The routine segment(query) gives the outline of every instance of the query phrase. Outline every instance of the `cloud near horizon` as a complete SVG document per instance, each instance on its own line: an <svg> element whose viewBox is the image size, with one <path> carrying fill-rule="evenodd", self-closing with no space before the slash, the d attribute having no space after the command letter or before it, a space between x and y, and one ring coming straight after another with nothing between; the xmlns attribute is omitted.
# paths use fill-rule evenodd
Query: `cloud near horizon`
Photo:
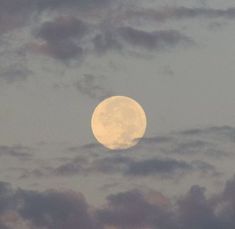
<svg viewBox="0 0 235 229"><path fill-rule="evenodd" d="M234 219L235 213L235 178L228 180L222 192L211 195L207 198L205 193L206 189L197 185L192 186L186 194L182 195L175 201L169 199L161 193L154 191L136 189L109 195L104 206L94 207L88 204L82 193L69 191L63 192L52 190L40 192L21 189L13 189L9 183L0 182L0 218L1 228L14 229L22 228L27 229L36 228L55 229L53 228L70 229L80 228L87 229L103 229L109 227L120 229L125 228L131 229L142 228L177 229L188 229L189 227L195 229L221 228L228 229L233 229L235 225Z"/></svg>

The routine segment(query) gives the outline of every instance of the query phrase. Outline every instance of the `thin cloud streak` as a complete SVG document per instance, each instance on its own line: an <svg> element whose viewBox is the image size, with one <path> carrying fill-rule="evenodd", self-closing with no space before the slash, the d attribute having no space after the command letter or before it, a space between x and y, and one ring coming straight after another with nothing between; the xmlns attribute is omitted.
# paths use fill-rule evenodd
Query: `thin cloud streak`
<svg viewBox="0 0 235 229"><path fill-rule="evenodd" d="M158 10L145 8L147 9L135 9L127 10L127 12L125 12L127 18L134 19L138 21L145 20L143 21L147 21L166 22L172 20L183 20L197 18L214 19L219 18L230 19L234 19L235 15L235 8L233 7L225 9L218 9L202 7L198 8L191 8L182 6L180 7L173 7L169 6L167 7L163 7Z"/></svg>

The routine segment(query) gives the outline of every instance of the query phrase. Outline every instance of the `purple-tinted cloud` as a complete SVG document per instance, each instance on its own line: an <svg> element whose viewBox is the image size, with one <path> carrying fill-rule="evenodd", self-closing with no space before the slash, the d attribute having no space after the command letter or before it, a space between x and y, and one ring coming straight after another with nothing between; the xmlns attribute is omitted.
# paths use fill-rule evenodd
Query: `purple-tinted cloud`
<svg viewBox="0 0 235 229"><path fill-rule="evenodd" d="M234 193L235 187L235 177L227 182L223 191L206 197L206 189L197 185L192 186L186 194L180 196L177 201L173 202L162 194L158 192L146 190L131 190L108 195L106 205L95 208L88 204L81 193L69 192L62 192L54 190L39 192L19 189L15 191L8 183L0 183L0 222L1 228L7 228L8 225L14 225L15 217L9 217L9 215L14 215L23 222L28 222L32 228L42 227L46 229L55 229L53 228L70 229L80 228L87 229L103 229L108 227L133 229L140 228L179 229L188 229L189 227L195 229L204 229L213 228L218 229L222 228L227 229L233 229L235 225L235 197Z"/></svg>

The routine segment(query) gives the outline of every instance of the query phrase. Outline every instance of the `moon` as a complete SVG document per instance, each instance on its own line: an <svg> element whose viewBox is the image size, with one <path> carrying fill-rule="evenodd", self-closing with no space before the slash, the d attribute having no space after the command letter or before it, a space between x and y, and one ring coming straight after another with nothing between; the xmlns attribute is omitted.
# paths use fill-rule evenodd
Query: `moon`
<svg viewBox="0 0 235 229"><path fill-rule="evenodd" d="M144 136L147 124L146 114L144 110L139 103L137 103L134 99L124 96L113 96L104 100L98 104L93 113L91 121L91 126L94 136L98 142L107 148L113 150L122 149L126 149L131 147L137 144L140 139Z"/></svg>

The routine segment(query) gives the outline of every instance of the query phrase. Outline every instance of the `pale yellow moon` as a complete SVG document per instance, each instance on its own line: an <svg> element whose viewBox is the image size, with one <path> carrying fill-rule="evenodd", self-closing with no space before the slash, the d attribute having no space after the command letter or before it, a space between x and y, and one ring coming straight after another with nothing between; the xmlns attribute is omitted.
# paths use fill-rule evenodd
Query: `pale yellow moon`
<svg viewBox="0 0 235 229"><path fill-rule="evenodd" d="M97 141L106 147L113 150L118 149L126 149L131 147L137 144L139 140L143 137L147 126L147 121L145 113L143 108L136 101L131 98L124 96L112 96L102 101L95 109L92 116L91 123L91 127L94 135Z"/></svg>

